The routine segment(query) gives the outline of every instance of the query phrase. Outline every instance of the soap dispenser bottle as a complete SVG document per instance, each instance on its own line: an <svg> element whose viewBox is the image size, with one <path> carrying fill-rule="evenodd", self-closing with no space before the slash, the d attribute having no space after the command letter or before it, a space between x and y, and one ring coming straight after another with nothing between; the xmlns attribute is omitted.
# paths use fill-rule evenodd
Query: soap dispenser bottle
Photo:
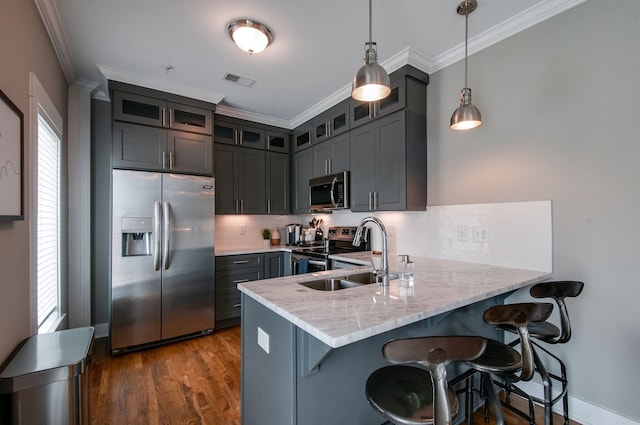
<svg viewBox="0 0 640 425"><path fill-rule="evenodd" d="M410 261L409 255L399 255L401 261L398 263L399 273L399 277L400 281L408 283L413 286L414 278L414 262Z"/></svg>

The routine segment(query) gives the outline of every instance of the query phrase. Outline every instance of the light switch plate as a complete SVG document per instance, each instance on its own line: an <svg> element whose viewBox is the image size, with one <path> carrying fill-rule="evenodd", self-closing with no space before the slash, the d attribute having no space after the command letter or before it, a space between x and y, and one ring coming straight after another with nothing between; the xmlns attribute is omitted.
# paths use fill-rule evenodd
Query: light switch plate
<svg viewBox="0 0 640 425"><path fill-rule="evenodd" d="M262 328L258 327L258 344L268 355L269 353L269 334L266 333Z"/></svg>

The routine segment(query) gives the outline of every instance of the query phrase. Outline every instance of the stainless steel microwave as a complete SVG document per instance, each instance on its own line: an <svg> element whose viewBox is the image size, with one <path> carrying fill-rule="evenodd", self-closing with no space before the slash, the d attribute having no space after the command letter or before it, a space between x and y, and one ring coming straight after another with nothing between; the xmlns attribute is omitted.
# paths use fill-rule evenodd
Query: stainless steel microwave
<svg viewBox="0 0 640 425"><path fill-rule="evenodd" d="M309 179L310 211L317 212L338 209L349 209L349 172L345 171L340 173L327 175L320 177Z"/></svg>

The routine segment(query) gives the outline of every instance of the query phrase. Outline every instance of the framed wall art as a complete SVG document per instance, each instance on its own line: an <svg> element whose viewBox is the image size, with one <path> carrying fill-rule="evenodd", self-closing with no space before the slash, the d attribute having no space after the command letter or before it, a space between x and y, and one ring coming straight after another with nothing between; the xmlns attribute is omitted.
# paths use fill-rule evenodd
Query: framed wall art
<svg viewBox="0 0 640 425"><path fill-rule="evenodd" d="M13 102L0 89L0 221L19 220L24 219L23 204L23 145L24 141L23 120L23 114Z"/></svg>

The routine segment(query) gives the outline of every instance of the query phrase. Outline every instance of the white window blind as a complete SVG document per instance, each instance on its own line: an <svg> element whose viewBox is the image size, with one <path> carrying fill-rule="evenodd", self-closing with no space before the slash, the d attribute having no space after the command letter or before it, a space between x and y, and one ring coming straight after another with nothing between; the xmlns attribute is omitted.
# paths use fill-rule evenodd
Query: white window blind
<svg viewBox="0 0 640 425"><path fill-rule="evenodd" d="M44 116L38 113L37 193L37 294L37 322L40 329L45 322L57 319L60 313L59 305L60 301L60 144L60 138Z"/></svg>

